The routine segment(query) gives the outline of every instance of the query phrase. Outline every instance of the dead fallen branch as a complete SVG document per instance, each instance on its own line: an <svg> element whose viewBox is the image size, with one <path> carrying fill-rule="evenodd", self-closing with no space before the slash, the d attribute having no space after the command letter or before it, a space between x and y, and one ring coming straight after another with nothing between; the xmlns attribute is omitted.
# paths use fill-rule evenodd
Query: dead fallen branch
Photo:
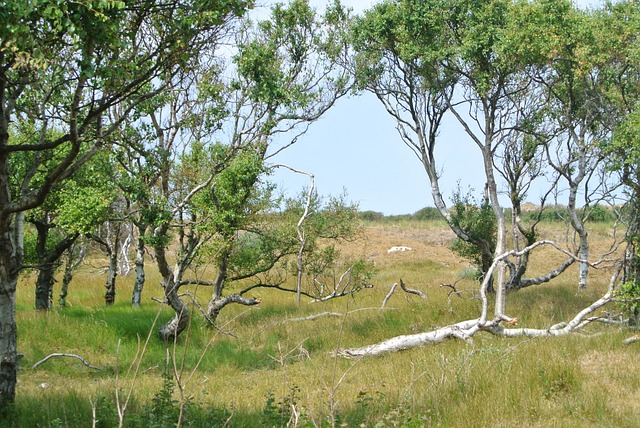
<svg viewBox="0 0 640 428"><path fill-rule="evenodd" d="M411 289L407 287L406 286L402 279L399 280L401 289L407 293L413 294L417 295L424 300L428 300L427 299L426 295L422 292L418 290L414 289Z"/></svg>
<svg viewBox="0 0 640 428"><path fill-rule="evenodd" d="M291 318L286 320L286 322L292 322L303 321L314 320L323 317L328 316L332 316L337 317L344 316L344 314L336 312L330 312L326 311L321 313L315 314L305 317Z"/></svg>
<svg viewBox="0 0 640 428"><path fill-rule="evenodd" d="M621 263L611 277L607 292L599 299L577 313L569 322L557 324L549 328L544 329L528 328L508 328L503 325L516 326L519 320L507 316L499 311L495 313L492 319L487 319L488 303L486 288L488 279L498 262L510 255L517 255L519 252L511 251L496 258L488 271L487 276L481 285L482 311L480 318L471 320L467 320L431 331L415 334L398 336L379 343L358 348L349 348L339 350L338 354L345 357L355 357L374 356L440 342L449 338L468 340L479 331L484 331L498 336L509 337L551 337L567 335L577 331L595 321L603 321L606 317L591 316L596 310L613 301L614 292L622 267ZM537 246L549 245L564 253L567 252L551 241L539 241L526 248L524 251L530 251ZM591 267L598 263L589 263Z"/></svg>
<svg viewBox="0 0 640 428"><path fill-rule="evenodd" d="M383 300L381 307L382 308L383 308L387 305L386 304L394 292L398 284L399 283L395 283L391 286L390 290Z"/></svg>
<svg viewBox="0 0 640 428"><path fill-rule="evenodd" d="M422 292L418 290L408 288L400 277L399 283L395 283L391 286L390 290L384 299L380 308L384 308L391 297L395 291L398 285L400 285L401 289L407 293L417 295L423 299L423 300L427 300L426 295Z"/></svg>
<svg viewBox="0 0 640 428"><path fill-rule="evenodd" d="M462 298L462 296L461 292L457 290L456 285L459 280L458 280L453 284L446 283L442 283L441 282L440 287L447 287L451 289L448 294L448 298L450 299L450 297L452 294L456 294L458 297Z"/></svg>
<svg viewBox="0 0 640 428"><path fill-rule="evenodd" d="M52 358L57 357L67 357L79 359L84 365L90 368L101 371L105 369L97 367L90 364L82 357L78 355L74 354L62 353L52 353L43 359L39 361L32 366L32 369L35 369Z"/></svg>
<svg viewBox="0 0 640 428"><path fill-rule="evenodd" d="M465 298L462 293L469 293L470 297L467 299L472 299L476 298L473 291L467 290L458 290L456 286L462 278L460 278L452 284L448 283L441 283L440 286L441 287L449 288L451 290L448 292L447 299L448 303L450 312L453 312L452 303L452 295L455 295L464 300Z"/></svg>
<svg viewBox="0 0 640 428"><path fill-rule="evenodd" d="M278 325L285 324L291 322L310 321L315 320L319 318L326 317L342 317L358 312L362 311L375 310L380 310L384 308L370 307L372 308L361 308L346 312L347 313L331 312L327 311L315 314L310 315L305 317L289 318L283 321L280 321L273 324ZM393 308L389 308L385 310L390 310Z"/></svg>
<svg viewBox="0 0 640 428"><path fill-rule="evenodd" d="M354 357L375 356L391 352L395 352L430 344L438 343L449 338L455 338L467 340L478 330L478 319L463 321L459 323L441 328L433 331L415 334L398 336L373 345L370 345L359 348L342 349L338 351L339 355L345 357Z"/></svg>

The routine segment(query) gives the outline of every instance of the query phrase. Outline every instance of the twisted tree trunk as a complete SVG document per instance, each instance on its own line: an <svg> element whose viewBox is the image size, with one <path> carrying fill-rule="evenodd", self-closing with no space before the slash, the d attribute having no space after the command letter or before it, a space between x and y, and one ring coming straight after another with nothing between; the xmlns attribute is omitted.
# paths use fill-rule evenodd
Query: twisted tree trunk
<svg viewBox="0 0 640 428"><path fill-rule="evenodd" d="M156 256L156 260L159 271L163 279L161 284L164 290L165 300L175 312L174 317L167 323L159 327L159 336L163 341L167 342L176 340L180 333L185 330L188 325L190 315L188 309L179 297L178 292L182 276L182 271L178 265L175 274L169 264L166 255L165 240L161 239L157 239L153 248ZM157 229L154 234L157 237L165 237L168 229L168 224L164 224Z"/></svg>
<svg viewBox="0 0 640 428"><path fill-rule="evenodd" d="M165 291L165 298L170 307L175 311L174 317L167 323L159 327L159 337L165 342L169 342L173 341L185 330L188 325L190 315L187 307L181 300L178 295L179 284L176 281L172 273L167 280L164 280L162 285Z"/></svg>

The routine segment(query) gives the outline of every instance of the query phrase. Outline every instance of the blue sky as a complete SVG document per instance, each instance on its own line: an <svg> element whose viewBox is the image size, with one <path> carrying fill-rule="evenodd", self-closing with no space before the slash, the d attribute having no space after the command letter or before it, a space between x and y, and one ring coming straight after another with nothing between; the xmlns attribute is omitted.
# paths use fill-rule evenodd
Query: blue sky
<svg viewBox="0 0 640 428"><path fill-rule="evenodd" d="M382 212L386 215L413 213L421 208L433 205L430 192L430 184L419 160L401 141L395 128L395 123L371 94L340 100L325 116L311 126L308 132L294 145L271 160L314 174L316 188L320 195L339 195L345 188L350 200L359 204L360 209ZM463 189L472 188L482 191L484 180L479 151L451 117L442 127L437 155L442 169L441 188L447 201L459 183ZM309 182L309 178L281 168L271 179L288 194L298 194ZM370 0L343 0L343 4L351 6L357 14L377 2ZM322 10L328 0L311 0L312 5ZM576 2L580 6L599 5L598 1L581 0ZM535 190L529 196L532 201L538 200Z"/></svg>

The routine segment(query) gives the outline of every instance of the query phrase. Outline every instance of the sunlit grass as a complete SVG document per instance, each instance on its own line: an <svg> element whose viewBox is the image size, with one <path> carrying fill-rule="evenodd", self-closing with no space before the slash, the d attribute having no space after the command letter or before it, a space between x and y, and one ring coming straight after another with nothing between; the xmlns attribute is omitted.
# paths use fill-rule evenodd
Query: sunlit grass
<svg viewBox="0 0 640 428"><path fill-rule="evenodd" d="M129 303L133 278L120 279L116 306L103 306L104 278L85 268L71 285L69 307L38 314L33 309L33 277L23 280L18 295L19 349L23 354L17 394L15 426L91 426L93 402L102 427L117 424L115 407L116 373L121 394L132 386L136 358L145 350L135 382L133 400L127 411L127 426L148 426L151 399L162 389L168 354L176 359L190 404L187 419L195 426L270 426L268 398L273 397L272 407L293 394L304 421L327 425L333 400L339 422L352 426L592 426L635 426L640 414L640 373L634 347L621 344L630 333L622 328L595 325L587 328L584 335L538 339L506 339L478 333L471 342L453 341L364 360L335 358L335 349L370 344L397 335L426 331L480 315L477 285L467 278L456 283L462 299L440 283L454 283L470 265L448 250L449 235L440 223L410 223L368 227L367 241L345 245L344 253L361 254L375 261L378 270L373 287L353 297L296 307L294 296L267 290L255 291L263 301L258 307L229 306L217 320L221 330L208 327L194 306L191 327L175 344L164 345L156 336L157 325L168 320L173 313L150 299L161 296L157 274L150 268L142 308L133 309ZM578 292L575 278L569 275L551 283L508 294L507 312L523 326L543 328L568 319L605 291L607 274L594 274L589 290ZM397 289L383 309L379 309L392 284L400 279L428 295L426 301ZM53 352L76 353L103 370L92 370L75 359L55 358L32 370L31 365ZM406 244L414 249L404 254L386 254L387 247ZM204 304L211 290L191 290ZM546 255L535 256L552 266L553 254L544 249ZM299 319L324 312L341 313L303 321Z"/></svg>

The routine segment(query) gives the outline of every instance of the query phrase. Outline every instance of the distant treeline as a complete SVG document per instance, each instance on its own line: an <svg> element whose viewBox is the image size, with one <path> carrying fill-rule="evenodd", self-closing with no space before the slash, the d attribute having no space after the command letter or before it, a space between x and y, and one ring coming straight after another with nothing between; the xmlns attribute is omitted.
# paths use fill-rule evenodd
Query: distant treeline
<svg viewBox="0 0 640 428"><path fill-rule="evenodd" d="M440 214L436 207L425 207L412 214L391 215L385 216L382 212L370 211L364 211L359 213L360 218L365 221L378 222L421 221L430 221L443 220ZM534 209L530 208L522 212L521 217L522 221L527 222L535 221L540 214L540 220L546 222L563 222L568 220L568 211L566 206L560 205L546 206L541 214L537 208ZM583 216L588 215L586 221L600 223L609 222L613 222L617 216L612 207L598 205L587 207L579 210L579 215ZM505 208L505 214L506 218L510 218L513 211L509 208Z"/></svg>

